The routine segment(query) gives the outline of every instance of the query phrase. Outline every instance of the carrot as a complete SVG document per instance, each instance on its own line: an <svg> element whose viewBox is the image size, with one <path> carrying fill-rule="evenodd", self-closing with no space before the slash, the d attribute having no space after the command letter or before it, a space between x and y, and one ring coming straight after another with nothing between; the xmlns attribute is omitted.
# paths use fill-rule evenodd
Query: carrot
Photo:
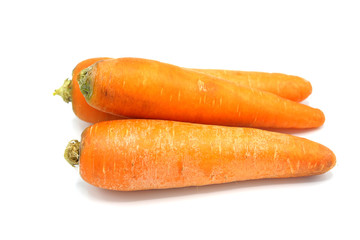
<svg viewBox="0 0 360 240"><path fill-rule="evenodd" d="M91 58L93 59L88 59L79 63L74 69L72 75L73 80L65 79L63 86L56 90L55 89L54 95L58 95L62 97L65 102L72 102L73 111L77 117L86 122L95 123L100 121L118 119L124 117L116 116L100 111L94 108L87 104L85 99L83 95L81 94L78 83L76 79L79 74L81 70L88 67L98 61L108 59L110 58Z"/></svg>
<svg viewBox="0 0 360 240"><path fill-rule="evenodd" d="M312 87L310 83L301 77L277 73L252 72L244 71L222 70L210 69L192 69L192 70L215 76L235 83L240 85L257 89L273 93L284 98L294 101L299 102L304 100L310 95L312 91Z"/></svg>
<svg viewBox="0 0 360 240"><path fill-rule="evenodd" d="M65 152L65 157L72 166L79 165L81 177L87 182L98 187L115 190L127 191L151 189L174 188L190 186L196 186L254 179L300 177L321 174L327 172L335 165L336 159L332 151L322 145L306 139L285 134L250 128L239 128L168 121L131 119L133 120L117 120L98 123L87 128L82 134L81 142L75 141L70 142Z"/></svg>
<svg viewBox="0 0 360 240"><path fill-rule="evenodd" d="M321 110L317 109L282 98L274 94L237 85L227 81L220 81L215 77L172 65L150 60L134 58L121 58L101 61L81 71L78 80L81 91L90 105L105 112L135 118L162 119L198 123L237 126L243 126L277 128L308 128L319 127L324 123L325 117Z"/></svg>
<svg viewBox="0 0 360 240"><path fill-rule="evenodd" d="M236 83L236 84L270 92L293 101L303 101L311 92L311 84L307 81L299 77L276 73L249 72L243 71L220 70L208 69L190 69L192 70L211 75ZM60 95L66 103L72 102L72 107L75 114L84 121L92 123L108 120L121 119L125 117L115 116L98 110L90 106L86 101L80 91L77 81L73 81L77 78L81 70L88 67L98 61L102 60L111 59L103 57L104 58L93 58L82 61L77 65L73 71L73 80L65 79L63 86L56 90L55 89L54 95Z"/></svg>

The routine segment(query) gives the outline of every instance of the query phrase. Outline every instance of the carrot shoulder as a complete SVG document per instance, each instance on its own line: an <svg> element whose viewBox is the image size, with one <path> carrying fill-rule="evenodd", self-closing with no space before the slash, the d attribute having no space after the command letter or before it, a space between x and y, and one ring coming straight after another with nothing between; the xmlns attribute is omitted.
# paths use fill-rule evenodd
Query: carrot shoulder
<svg viewBox="0 0 360 240"><path fill-rule="evenodd" d="M121 58L98 62L82 71L78 79L81 91L90 105L105 112L136 118L143 118L172 120L197 123L238 126L285 128L311 128L320 126L325 122L324 114L320 110L279 97L274 94L237 85L227 81L220 81L215 77L172 65L150 60L134 58Z"/></svg>
<svg viewBox="0 0 360 240"><path fill-rule="evenodd" d="M83 95L81 94L77 80L76 80L80 72L80 71L101 60L110 59L108 58L91 58L81 62L74 68L72 76L72 80L66 79L62 87L56 90L55 91L54 95L60 95L66 103L72 102L73 111L77 117L86 122L95 123L100 121L120 119L124 117L116 116L100 111L90 106L86 101Z"/></svg>
<svg viewBox="0 0 360 240"><path fill-rule="evenodd" d="M134 120L128 120L101 122L87 128L82 135L81 143L70 142L65 156L73 164L79 164L81 177L87 182L98 187L115 190L128 191L150 189L173 188L204 185L263 178L282 178L308 176L325 173L335 165L335 156L332 151L322 145L306 139L284 134L249 128L239 128L168 121L152 120Z"/></svg>
<svg viewBox="0 0 360 240"><path fill-rule="evenodd" d="M310 82L300 77L296 76L288 75L280 73L266 73L262 72L240 71L228 70L206 69L192 69L192 70L211 75L230 81L243 86L257 89L273 93L281 97L294 101L299 102L304 100L310 95L312 91L312 87Z"/></svg>

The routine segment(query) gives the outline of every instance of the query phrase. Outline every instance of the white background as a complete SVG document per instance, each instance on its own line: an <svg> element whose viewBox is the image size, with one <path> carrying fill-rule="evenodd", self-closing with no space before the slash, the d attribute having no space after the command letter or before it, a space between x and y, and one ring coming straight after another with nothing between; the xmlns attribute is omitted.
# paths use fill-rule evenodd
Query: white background
<svg viewBox="0 0 360 240"><path fill-rule="evenodd" d="M360 239L359 227L360 137L359 123L360 9L355 1L115 1L2 1L0 5L1 95L1 170L0 239L330 239ZM63 150L70 139L79 138L82 131L88 124L76 119L70 106L51 94L70 74L76 64L84 59L101 56L116 57L139 57L153 59L186 67L230 69L285 73L302 76L313 83L313 93L304 103L323 109L326 116L325 126L315 130L290 132L327 145L337 156L337 165L327 174L308 178L250 181L211 186L123 193L103 190L89 185L82 180L79 175L63 158Z"/></svg>

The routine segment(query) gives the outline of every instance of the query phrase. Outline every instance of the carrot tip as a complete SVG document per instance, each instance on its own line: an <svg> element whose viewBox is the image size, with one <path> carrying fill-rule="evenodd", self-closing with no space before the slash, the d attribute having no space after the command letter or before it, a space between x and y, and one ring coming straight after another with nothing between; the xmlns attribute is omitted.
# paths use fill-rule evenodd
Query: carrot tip
<svg viewBox="0 0 360 240"><path fill-rule="evenodd" d="M72 93L71 95L72 89L72 80L66 79L63 84L60 88L55 90L53 94L54 96L57 95L61 96L63 100L67 103L71 102L72 100Z"/></svg>
<svg viewBox="0 0 360 240"><path fill-rule="evenodd" d="M74 167L79 164L80 148L80 142L77 140L71 140L68 144L65 150L64 155L64 156L66 160L70 165Z"/></svg>
<svg viewBox="0 0 360 240"><path fill-rule="evenodd" d="M91 79L91 71L93 67L94 66L90 66L90 67L84 69L80 72L78 80L79 85L81 93L82 93L87 100L91 97L92 93Z"/></svg>

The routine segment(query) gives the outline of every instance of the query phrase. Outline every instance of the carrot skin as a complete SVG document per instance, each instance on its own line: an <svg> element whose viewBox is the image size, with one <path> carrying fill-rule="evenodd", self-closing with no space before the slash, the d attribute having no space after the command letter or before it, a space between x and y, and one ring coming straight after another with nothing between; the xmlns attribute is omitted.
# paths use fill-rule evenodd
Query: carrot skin
<svg viewBox="0 0 360 240"><path fill-rule="evenodd" d="M192 69L192 70L211 75L227 80L242 86L249 87L257 89L264 91L270 92L279 96L293 101L300 102L306 99L312 92L312 87L310 82L300 77L278 73L268 73L260 72L240 71L228 70L206 69Z"/></svg>
<svg viewBox="0 0 360 240"><path fill-rule="evenodd" d="M123 58L101 61L82 71L78 79L82 86L86 101L92 106L105 112L135 118L162 119L197 123L236 126L279 128L312 128L321 126L325 122L325 117L322 111L317 109L282 98L274 94L240 86L227 81L221 81L213 76L189 70L172 65L150 60L134 58Z"/></svg>
<svg viewBox="0 0 360 240"><path fill-rule="evenodd" d="M326 147L306 139L290 135L249 128L239 128L209 125L194 124L170 121L133 119L131 120L111 121L98 123L87 128L82 135L80 151L80 175L87 182L95 186L107 189L126 191L153 189L174 188L205 185L264 178L283 178L315 175L327 172L335 165L336 159L334 153Z"/></svg>

